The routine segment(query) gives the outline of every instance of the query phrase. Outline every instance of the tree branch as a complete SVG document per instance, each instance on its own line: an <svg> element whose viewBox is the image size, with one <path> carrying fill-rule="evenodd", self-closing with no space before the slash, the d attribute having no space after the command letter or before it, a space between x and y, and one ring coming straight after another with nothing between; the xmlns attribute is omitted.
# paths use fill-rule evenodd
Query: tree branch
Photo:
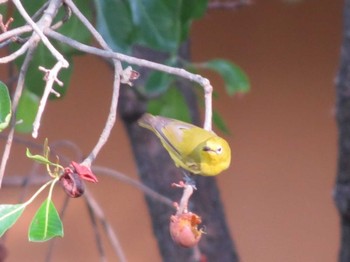
<svg viewBox="0 0 350 262"><path fill-rule="evenodd" d="M111 51L101 49L83 44L77 41L60 34L48 28L45 30L45 34L50 37L68 45L80 51L92 54L106 58L113 58L130 64L148 68L159 71L178 76L189 80L197 83L203 87L204 91L205 97L205 112L204 129L208 130L212 130L212 94L213 88L211 85L209 80L205 78L198 74L194 74L182 68L178 68L169 66L162 64L134 57Z"/></svg>
<svg viewBox="0 0 350 262"><path fill-rule="evenodd" d="M10 153L11 150L15 127L16 121L16 114L18 103L23 91L24 86L25 76L29 66L30 61L31 61L35 46L30 46L28 51L21 68L18 80L16 89L13 97L12 106L12 112L13 114L11 120L11 126L7 139L2 158L0 168L0 189L1 187L3 178L7 163Z"/></svg>
<svg viewBox="0 0 350 262"><path fill-rule="evenodd" d="M52 0L45 11L44 14L37 24L34 22L28 14L19 0L12 0L12 1L20 13L26 21L33 29L38 36L36 39L40 39L50 51L55 58L62 63L62 67L68 67L69 65L68 61L58 51L51 43L48 39L43 33L43 29L49 26L52 22L53 18L62 4L60 0Z"/></svg>
<svg viewBox="0 0 350 262"><path fill-rule="evenodd" d="M17 50L11 54L7 56L0 58L0 63L8 63L14 60L25 53L27 51L31 44L30 41L28 41L24 44Z"/></svg>
<svg viewBox="0 0 350 262"><path fill-rule="evenodd" d="M33 123L33 129L32 134L33 138L37 138L41 120L48 99L50 94L53 92L53 86L55 82L59 83L59 81L57 78L57 76L60 71L64 66L63 62L62 61L58 61L52 69L46 71L47 74L45 78L46 82L44 92L41 98L38 109L35 119Z"/></svg>
<svg viewBox="0 0 350 262"><path fill-rule="evenodd" d="M93 212L99 219L101 222L110 241L114 250L117 255L120 262L125 262L127 261L124 253L117 236L111 225L109 223L105 217L104 213L102 209L97 202L89 192L90 191L86 190L84 196L89 207Z"/></svg>
<svg viewBox="0 0 350 262"><path fill-rule="evenodd" d="M110 110L105 126L101 134L97 143L89 155L83 162L83 164L88 166L90 167L92 162L93 162L99 152L107 141L110 135L112 129L115 123L119 98L120 82L120 73L117 69L121 67L120 62L121 61L115 60L114 61L114 77L113 90L111 103Z"/></svg>

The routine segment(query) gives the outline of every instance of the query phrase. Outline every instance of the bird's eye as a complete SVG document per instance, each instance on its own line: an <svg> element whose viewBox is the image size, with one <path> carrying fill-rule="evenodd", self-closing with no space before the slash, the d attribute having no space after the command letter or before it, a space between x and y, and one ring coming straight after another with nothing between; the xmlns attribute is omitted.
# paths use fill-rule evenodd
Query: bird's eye
<svg viewBox="0 0 350 262"><path fill-rule="evenodd" d="M211 150L210 147L206 146L204 146L203 149L203 151L210 151Z"/></svg>
<svg viewBox="0 0 350 262"><path fill-rule="evenodd" d="M222 147L220 147L215 151L219 154L223 153L222 152Z"/></svg>

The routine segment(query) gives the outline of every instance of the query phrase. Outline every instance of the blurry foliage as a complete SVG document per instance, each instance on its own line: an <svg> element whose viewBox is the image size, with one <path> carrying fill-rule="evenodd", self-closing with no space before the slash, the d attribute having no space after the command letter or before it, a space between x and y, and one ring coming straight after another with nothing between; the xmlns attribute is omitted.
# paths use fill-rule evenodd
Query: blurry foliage
<svg viewBox="0 0 350 262"><path fill-rule="evenodd" d="M90 21L95 20L97 28L108 44L113 50L127 54L132 54L133 46L141 46L168 53L170 58L166 63L172 66L180 67L185 63L176 56L180 47L188 38L192 21L203 16L208 4L208 0L152 0L144 1L98 0L92 1L78 0L74 2ZM149 100L148 108L151 113L158 114L187 121L190 121L188 109L181 94L173 88L175 84L175 77L171 75L154 71L145 80L144 85L138 89L145 96L154 98ZM38 70L39 65L50 69L56 62L54 58L43 44L39 44L28 69L25 85L26 89L19 104L17 119L21 121L16 130L22 132L31 132L31 127L45 86L44 73ZM217 59L199 64L193 64L186 62L191 71L198 71L204 68L215 71L221 75L224 81L227 94L232 95L247 92L250 87L249 79L245 73L240 67L229 61L221 59ZM57 31L87 45L91 42L91 36L88 31L75 16L71 16ZM61 71L59 78L64 83L63 87L56 87L56 91L62 96L67 90L73 70L73 56L81 53L59 42L53 41L54 45L70 63L70 67ZM39 0L35 1L25 0L23 4L29 14L34 15L45 4L46 0ZM229 132L219 114L214 113L214 124L224 132ZM19 13L15 11L13 15L15 19L11 27L16 27L26 24ZM54 22L67 18L67 10L62 6ZM23 63L24 55L15 60L15 64L18 70ZM15 43L11 45L12 51L19 49L19 45ZM3 4L1 11L5 12ZM50 98L56 98L53 94Z"/></svg>

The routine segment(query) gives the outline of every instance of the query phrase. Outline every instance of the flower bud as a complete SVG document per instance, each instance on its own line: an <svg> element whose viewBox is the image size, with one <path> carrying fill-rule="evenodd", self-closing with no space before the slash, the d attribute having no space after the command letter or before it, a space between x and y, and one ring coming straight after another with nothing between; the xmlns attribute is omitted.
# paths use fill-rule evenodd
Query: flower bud
<svg viewBox="0 0 350 262"><path fill-rule="evenodd" d="M59 180L64 190L70 197L75 198L79 197L83 194L85 190L85 186L82 180L78 174L74 172L65 172L60 178Z"/></svg>

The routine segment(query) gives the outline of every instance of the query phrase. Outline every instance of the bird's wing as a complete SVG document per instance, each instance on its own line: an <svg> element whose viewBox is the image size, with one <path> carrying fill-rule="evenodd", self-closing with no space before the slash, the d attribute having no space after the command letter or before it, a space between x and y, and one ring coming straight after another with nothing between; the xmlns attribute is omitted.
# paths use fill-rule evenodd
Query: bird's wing
<svg viewBox="0 0 350 262"><path fill-rule="evenodd" d="M211 132L207 132L200 128L194 125L180 121L173 121L163 126L160 132L165 139L167 139L169 144L180 154L184 157L188 156L202 143L214 135L215 134Z"/></svg>

